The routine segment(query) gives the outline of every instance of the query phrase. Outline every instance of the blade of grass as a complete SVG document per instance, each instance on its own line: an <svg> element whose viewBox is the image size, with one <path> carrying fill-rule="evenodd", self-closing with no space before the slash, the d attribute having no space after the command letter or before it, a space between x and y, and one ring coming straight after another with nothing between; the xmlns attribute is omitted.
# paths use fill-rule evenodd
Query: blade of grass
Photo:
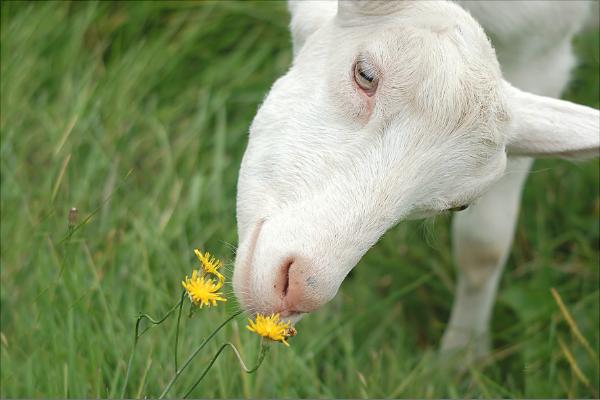
<svg viewBox="0 0 600 400"><path fill-rule="evenodd" d="M597 369L600 369L600 361L598 358L598 356L584 336L581 333L575 321L568 310L558 292L555 288L551 288L551 293L571 331L576 340L582 345L590 357Z"/></svg>
<svg viewBox="0 0 600 400"><path fill-rule="evenodd" d="M589 380L582 371L574 357L568 348L565 344L562 339L558 338L560 348L572 371L579 381L585 385L589 389L593 391L593 389L590 384Z"/></svg>

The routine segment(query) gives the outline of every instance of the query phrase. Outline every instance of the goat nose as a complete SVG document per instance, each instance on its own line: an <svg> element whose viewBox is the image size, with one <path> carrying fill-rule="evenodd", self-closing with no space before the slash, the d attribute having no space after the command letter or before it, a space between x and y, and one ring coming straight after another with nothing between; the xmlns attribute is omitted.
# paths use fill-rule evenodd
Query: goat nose
<svg viewBox="0 0 600 400"><path fill-rule="evenodd" d="M318 308L318 299L314 290L313 285L314 279L311 279L310 275L312 268L309 260L303 257L295 256L286 258L279 266L278 274L274 287L281 301L281 312L282 316L288 316L295 313L304 313L312 311Z"/></svg>

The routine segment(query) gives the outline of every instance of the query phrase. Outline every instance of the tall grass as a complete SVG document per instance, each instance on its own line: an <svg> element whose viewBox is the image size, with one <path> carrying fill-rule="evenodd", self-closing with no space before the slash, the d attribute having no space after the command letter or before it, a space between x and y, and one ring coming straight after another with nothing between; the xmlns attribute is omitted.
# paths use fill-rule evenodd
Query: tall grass
<svg viewBox="0 0 600 400"><path fill-rule="evenodd" d="M235 246L235 183L249 123L271 83L288 68L291 57L285 5L271 2L65 3L50 2L22 3L4 1L1 10L1 293L1 397L117 397L122 389L137 312L161 315L178 301L181 279L194 265L193 247L209 249L232 263ZM596 355L599 351L599 227L598 162L537 161L526 188L518 231L493 318L494 362L465 370L441 364L436 351L451 307L454 277L448 237L448 215L428 222L404 223L388 232L360 263L329 306L302 321L290 348L274 348L257 374L244 375L232 353L222 356L193 395L204 397L598 397L598 364L574 332L550 289L554 287L580 333ZM158 396L172 374L173 325L161 325L141 338L126 393L127 397ZM598 30L581 35L576 42L582 62L566 97L598 107ZM182 396L223 341L232 340L249 360L257 357L258 339L245 330L243 317L227 327L171 393ZM181 358L235 308L231 299L226 308L204 311L182 322ZM78 207L78 229L69 237L68 215L70 207Z"/></svg>

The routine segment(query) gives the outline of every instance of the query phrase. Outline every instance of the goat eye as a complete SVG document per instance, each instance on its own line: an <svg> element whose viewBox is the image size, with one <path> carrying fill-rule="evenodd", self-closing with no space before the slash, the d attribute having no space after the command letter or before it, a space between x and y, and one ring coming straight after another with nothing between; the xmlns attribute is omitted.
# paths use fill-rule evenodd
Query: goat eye
<svg viewBox="0 0 600 400"><path fill-rule="evenodd" d="M356 62L354 69L354 77L355 81L360 88L363 89L368 96L372 96L375 92L377 88L378 83L378 79L375 68L371 65L364 61L360 60Z"/></svg>

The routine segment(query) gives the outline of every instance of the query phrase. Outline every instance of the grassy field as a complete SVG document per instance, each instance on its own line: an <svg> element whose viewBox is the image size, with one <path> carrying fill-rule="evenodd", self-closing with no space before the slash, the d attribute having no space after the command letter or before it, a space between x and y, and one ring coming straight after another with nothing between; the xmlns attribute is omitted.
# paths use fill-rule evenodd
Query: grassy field
<svg viewBox="0 0 600 400"><path fill-rule="evenodd" d="M235 246L235 183L250 121L271 83L289 67L291 53L286 6L274 3L26 3L1 2L1 350L0 397L121 397L157 397L173 373L173 320L141 337L128 386L123 387L136 313L143 311L158 317L178 301L181 278L195 266L193 247L211 250L231 265ZM192 396L205 397L598 397L599 309L599 161L580 163L545 160L536 162L527 186L515 244L502 284L493 319L494 360L467 370L446 366L438 360L437 349L452 303L454 276L449 243L449 216L401 225L390 231L362 260L329 306L301 321L291 347L275 346L257 374L244 375L231 352L225 352ZM598 107L598 30L578 36L577 47L582 62L565 97ZM245 329L245 319L241 317L222 331L170 393L182 396L223 341L233 341L252 365L258 349L258 338ZM184 318L180 354L183 359L211 330L236 308L232 298L226 305ZM572 333L549 289L556 288L594 355ZM68 240L68 210L77 206L79 228Z"/></svg>

